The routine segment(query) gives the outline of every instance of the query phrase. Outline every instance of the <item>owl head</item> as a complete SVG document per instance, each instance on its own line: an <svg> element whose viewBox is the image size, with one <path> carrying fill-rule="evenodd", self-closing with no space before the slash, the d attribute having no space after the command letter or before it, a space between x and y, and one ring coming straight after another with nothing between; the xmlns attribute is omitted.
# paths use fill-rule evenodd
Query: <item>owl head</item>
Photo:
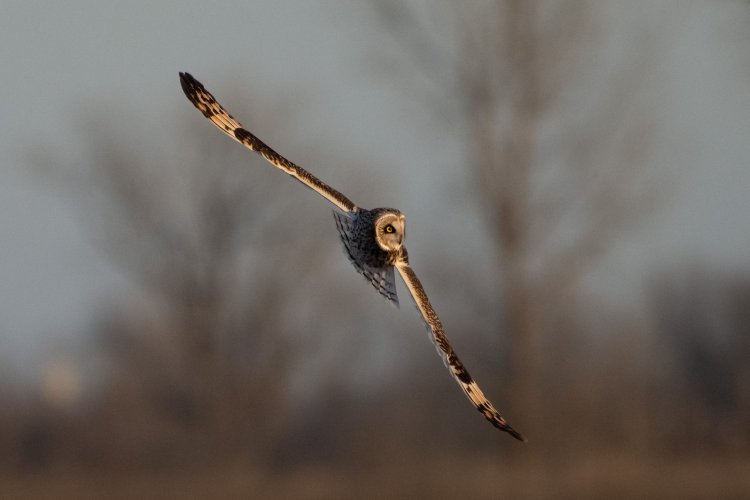
<svg viewBox="0 0 750 500"><path fill-rule="evenodd" d="M405 217L400 211L393 209L380 209L383 211L376 217L374 226L375 234L375 239L379 247L386 252L394 252L400 250L405 238Z"/></svg>

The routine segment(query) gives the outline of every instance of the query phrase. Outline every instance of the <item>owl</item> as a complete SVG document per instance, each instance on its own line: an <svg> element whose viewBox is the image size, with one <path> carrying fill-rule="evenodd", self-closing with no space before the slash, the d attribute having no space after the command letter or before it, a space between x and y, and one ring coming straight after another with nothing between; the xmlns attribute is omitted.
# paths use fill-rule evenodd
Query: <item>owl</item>
<svg viewBox="0 0 750 500"><path fill-rule="evenodd" d="M187 97L200 112L225 134L263 157L270 163L322 196L335 206L334 218L346 255L355 268L387 300L398 307L398 298L395 283L395 271L401 276L428 332L451 375L476 409L494 426L521 441L527 441L520 433L514 430L486 397L464 366L449 343L442 324L417 276L410 266L408 254L404 245L405 237L405 217L400 211L390 208L365 209L357 206L345 196L302 168L278 154L246 129L222 107L206 88L188 73L180 73L181 86Z"/></svg>

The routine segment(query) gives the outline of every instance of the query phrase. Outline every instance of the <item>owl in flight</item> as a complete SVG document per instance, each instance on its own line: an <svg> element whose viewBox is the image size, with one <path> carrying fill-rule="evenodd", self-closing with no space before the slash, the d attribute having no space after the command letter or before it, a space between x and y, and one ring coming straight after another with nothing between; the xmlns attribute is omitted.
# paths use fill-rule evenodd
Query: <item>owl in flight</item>
<svg viewBox="0 0 750 500"><path fill-rule="evenodd" d="M527 441L522 435L512 428L486 397L465 368L446 338L442 324L431 304L420 281L410 266L407 251L404 246L405 232L405 217L400 211L389 208L364 209L357 206L345 196L299 166L282 157L246 129L222 107L203 85L187 73L180 73L181 86L187 97L199 111L224 133L249 149L258 153L269 162L324 197L335 206L334 219L347 256L357 270L388 300L398 306L398 299L395 285L394 270L399 273L412 297L428 331L435 343L439 354L453 377L476 409L495 427L510 434L518 440Z"/></svg>

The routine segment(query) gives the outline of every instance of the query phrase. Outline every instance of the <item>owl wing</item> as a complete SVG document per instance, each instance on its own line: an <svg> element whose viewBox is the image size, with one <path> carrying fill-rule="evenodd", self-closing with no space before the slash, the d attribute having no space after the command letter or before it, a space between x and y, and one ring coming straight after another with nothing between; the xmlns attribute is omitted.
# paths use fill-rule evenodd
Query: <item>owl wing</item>
<svg viewBox="0 0 750 500"><path fill-rule="evenodd" d="M333 213L337 229L343 244L346 255L357 271L364 276L367 281L371 283L378 292L398 308L399 304L395 282L395 277L393 267L389 265L381 268L376 268L362 263L355 258L352 249L353 242L351 237L352 233L352 214L339 212L334 210Z"/></svg>
<svg viewBox="0 0 750 500"><path fill-rule="evenodd" d="M269 162L313 190L320 194L343 211L350 212L357 207L348 198L319 179L301 167L288 160L280 155L247 130L220 105L211 93L206 90L204 86L188 73L180 73L180 80L182 88L187 97L214 125L231 138L239 142L249 149L258 153Z"/></svg>
<svg viewBox="0 0 750 500"><path fill-rule="evenodd" d="M404 248L402 257L397 261L395 265L408 289L420 313L426 327L436 345L438 352L451 374L468 398L480 413L495 427L510 434L517 439L523 442L527 441L521 434L512 428L486 397L460 361L445 335L441 321L432 307L420 281L410 266Z"/></svg>
<svg viewBox="0 0 750 500"><path fill-rule="evenodd" d="M359 265L353 261L356 268L374 287L378 292L397 308L399 308L399 302L395 285L395 278L393 266L389 266L377 269L366 265Z"/></svg>

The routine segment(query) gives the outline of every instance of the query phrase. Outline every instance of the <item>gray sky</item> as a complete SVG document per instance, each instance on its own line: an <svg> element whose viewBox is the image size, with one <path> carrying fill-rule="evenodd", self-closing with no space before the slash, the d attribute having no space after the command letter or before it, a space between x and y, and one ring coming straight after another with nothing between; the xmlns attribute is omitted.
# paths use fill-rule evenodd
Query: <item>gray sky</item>
<svg viewBox="0 0 750 500"><path fill-rule="evenodd" d="M169 148L179 144L173 124L178 110L190 107L179 88L177 71L189 71L218 93L252 87L253 96L267 95L270 102L281 102L285 93L305 89L302 119L309 120L311 139L327 143L335 152L336 142L347 141L352 149L383 160L379 178L399 174L399 187L392 183L386 193L372 193L361 205L397 205L424 229L410 229L410 254L427 254L429 244L418 236L437 226L434 204L421 202L445 196L455 182L455 197L467 194L465 183L440 170L461 159L455 151L442 163L432 164L425 153L437 147L417 102L371 68L376 53L393 51L392 41L371 18L364 3L337 1L212 2L90 1L45 2L6 0L0 18L0 60L4 91L0 100L0 232L0 364L15 367L43 355L51 339L74 339L89 319L92 305L117 297L124 282L96 252L73 209L75 201L25 171L37 148L45 148L62 158L74 159L82 150L79 122L86 112L114 105L111 121L135 118L131 147L139 152L138 135L160 136ZM590 280L592 289L613 301L637 300L644 274L679 262L712 265L726 270L747 269L750 262L750 63L749 6L740 2L692 2L692 8L676 15L674 34L666 39L660 66L644 87L660 123L658 142L649 161L672 172L669 201L643 224L622 236L613 252L597 268ZM344 191L350 178L335 165L315 166L314 171ZM652 12L667 4L642 2L628 17L647 21ZM618 27L623 7L612 7L608 25ZM304 151L285 148L284 153L303 164ZM469 221L466 233L481 231L479 223ZM272 144L283 143L283 137L264 137Z"/></svg>

